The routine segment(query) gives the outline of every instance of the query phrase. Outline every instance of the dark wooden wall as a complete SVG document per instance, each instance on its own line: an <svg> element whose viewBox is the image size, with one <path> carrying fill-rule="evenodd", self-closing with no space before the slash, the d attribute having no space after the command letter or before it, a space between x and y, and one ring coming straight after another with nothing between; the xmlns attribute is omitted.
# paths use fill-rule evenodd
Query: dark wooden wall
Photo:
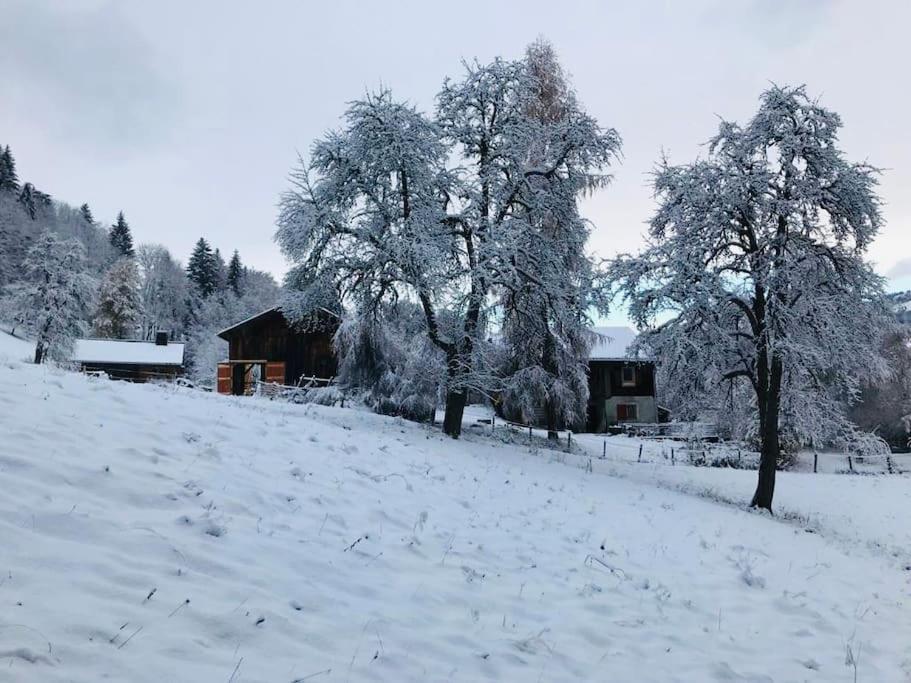
<svg viewBox="0 0 911 683"><path fill-rule="evenodd" d="M139 383L157 380L171 381L183 374L183 368L171 365L166 366L134 364L124 364L91 362L81 364L83 371L90 372L105 372L111 379L120 380L125 380Z"/></svg>
<svg viewBox="0 0 911 683"><path fill-rule="evenodd" d="M601 400L614 396L655 396L654 364L649 362L600 361L594 360L589 362L589 382L590 400ZM633 365L636 369L636 386L623 386L622 379L622 368L627 365Z"/></svg>
<svg viewBox="0 0 911 683"><path fill-rule="evenodd" d="M319 322L319 329L303 332L292 329L279 311L271 311L227 333L230 360L260 360L284 362L286 370L284 384L296 385L301 376L327 379L336 376L337 362L332 347L332 337L337 326L336 321L327 319Z"/></svg>

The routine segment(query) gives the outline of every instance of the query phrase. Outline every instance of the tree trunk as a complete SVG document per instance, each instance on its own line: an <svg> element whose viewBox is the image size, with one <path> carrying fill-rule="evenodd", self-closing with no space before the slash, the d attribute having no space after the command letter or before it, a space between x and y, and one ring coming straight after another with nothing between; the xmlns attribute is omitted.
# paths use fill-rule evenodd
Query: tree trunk
<svg viewBox="0 0 911 683"><path fill-rule="evenodd" d="M467 400L467 390L461 389L448 392L446 397L445 414L443 424L443 433L456 439L460 436L462 421L464 410Z"/></svg>
<svg viewBox="0 0 911 683"><path fill-rule="evenodd" d="M760 425L761 453L757 487L750 506L765 509L771 512L775 485L776 473L780 452L779 429L779 415L782 368L780 358L773 358L771 364L768 389L764 401L760 401Z"/></svg>
<svg viewBox="0 0 911 683"><path fill-rule="evenodd" d="M541 314L546 332L542 352L542 367L556 380L558 372L556 357L556 343L551 332L547 327L547 314L546 310L542 310ZM546 420L548 431L548 440L555 441L559 439L558 428L559 422L555 402L553 398L549 396L546 400L545 406Z"/></svg>
<svg viewBox="0 0 911 683"><path fill-rule="evenodd" d="M41 364L44 358L45 352L44 346L40 341L36 345L34 359L34 364Z"/></svg>

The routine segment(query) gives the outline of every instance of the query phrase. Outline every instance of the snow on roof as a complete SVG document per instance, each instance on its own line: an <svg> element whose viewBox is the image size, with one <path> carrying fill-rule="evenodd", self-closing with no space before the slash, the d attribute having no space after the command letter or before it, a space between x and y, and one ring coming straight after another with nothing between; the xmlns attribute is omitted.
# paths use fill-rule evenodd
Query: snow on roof
<svg viewBox="0 0 911 683"><path fill-rule="evenodd" d="M592 331L598 336L590 351L589 360L626 360L631 359L648 360L641 355L635 356L628 353L628 348L636 339L637 335L635 331L629 327L615 326L608 326L604 327L593 327Z"/></svg>
<svg viewBox="0 0 911 683"><path fill-rule="evenodd" d="M223 339L227 339L224 335L261 317L273 312L282 312L279 304L266 309L217 332L216 335ZM339 314L324 307L318 307L316 310L324 312L330 316L340 318Z"/></svg>
<svg viewBox="0 0 911 683"><path fill-rule="evenodd" d="M184 353L184 342L170 342L166 345L156 345L154 341L95 339L80 339L76 341L71 360L82 363L103 363L157 365L183 365Z"/></svg>

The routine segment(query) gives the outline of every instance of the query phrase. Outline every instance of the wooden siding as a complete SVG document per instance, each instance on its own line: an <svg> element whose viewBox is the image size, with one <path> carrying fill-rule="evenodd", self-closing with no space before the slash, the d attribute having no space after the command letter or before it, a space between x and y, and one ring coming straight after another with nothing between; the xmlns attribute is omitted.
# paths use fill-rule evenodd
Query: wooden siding
<svg viewBox="0 0 911 683"><path fill-rule="evenodd" d="M297 384L301 377L330 378L336 376L337 362L332 347L332 336L337 328L337 320L327 315L318 321L315 330L299 331L292 329L279 311L270 311L222 334L229 341L229 360L261 359L267 361L266 373L271 375L270 381L292 386ZM279 379L278 363L283 363L283 376ZM269 367L275 363L271 373Z"/></svg>
<svg viewBox="0 0 911 683"><path fill-rule="evenodd" d="M589 361L589 386L590 400L601 400L615 396L655 396L654 367L652 362L632 361ZM636 370L635 384L625 387L622 378L623 366L632 367Z"/></svg>

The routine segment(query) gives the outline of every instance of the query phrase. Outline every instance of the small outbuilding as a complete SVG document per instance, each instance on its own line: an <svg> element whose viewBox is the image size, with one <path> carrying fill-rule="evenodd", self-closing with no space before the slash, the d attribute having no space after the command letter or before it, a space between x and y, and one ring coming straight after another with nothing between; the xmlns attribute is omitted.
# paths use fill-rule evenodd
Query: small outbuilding
<svg viewBox="0 0 911 683"><path fill-rule="evenodd" d="M636 333L628 327L597 327L592 330L598 337L590 352L589 374L588 432L605 432L609 427L622 423L656 423L659 419L656 392L654 359L641 355L630 355L629 348L636 340Z"/></svg>
<svg viewBox="0 0 911 683"><path fill-rule="evenodd" d="M277 307L272 307L219 332L218 336L229 343L228 358L217 366L217 392L223 394L246 395L254 393L258 382L296 387L311 384L325 385L336 376L337 362L332 345L332 339L339 326L339 316L326 309L320 309L299 325L292 325Z"/></svg>
<svg viewBox="0 0 911 683"><path fill-rule="evenodd" d="M136 382L146 382L156 380L171 381L184 374L184 343L169 341L167 332L159 332L154 341L105 339L77 339L70 360L79 365L80 369L87 372L104 372L112 379Z"/></svg>

